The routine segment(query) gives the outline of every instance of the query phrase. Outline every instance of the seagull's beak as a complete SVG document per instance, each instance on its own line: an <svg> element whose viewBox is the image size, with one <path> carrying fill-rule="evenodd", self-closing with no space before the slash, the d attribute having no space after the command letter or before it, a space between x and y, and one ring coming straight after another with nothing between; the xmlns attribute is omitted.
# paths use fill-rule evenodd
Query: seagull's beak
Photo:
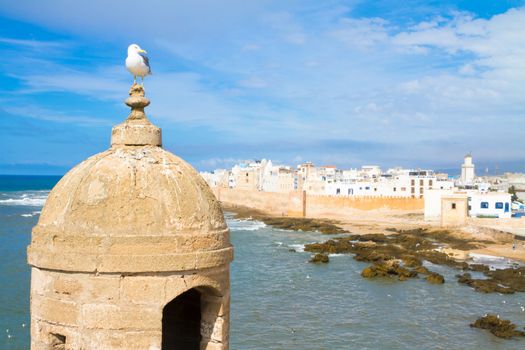
<svg viewBox="0 0 525 350"><path fill-rule="evenodd" d="M142 53L147 54L147 51L142 49L140 49L139 52Z"/></svg>

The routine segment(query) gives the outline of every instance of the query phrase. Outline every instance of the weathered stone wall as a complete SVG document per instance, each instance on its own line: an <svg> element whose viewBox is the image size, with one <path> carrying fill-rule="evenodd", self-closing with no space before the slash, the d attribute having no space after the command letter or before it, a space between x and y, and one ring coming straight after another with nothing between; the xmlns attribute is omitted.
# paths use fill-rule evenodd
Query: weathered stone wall
<svg viewBox="0 0 525 350"><path fill-rule="evenodd" d="M416 198L394 197L339 197L312 195L306 194L305 203L306 216L321 216L326 213L341 213L347 210L362 210L367 211L371 210L384 209L407 211L413 211L422 210L424 206L424 199ZM296 191L288 193L275 193L225 188L214 188L213 190L218 200L230 205L240 205L262 210L275 215L292 216L301 216L303 212L303 193Z"/></svg>
<svg viewBox="0 0 525 350"><path fill-rule="evenodd" d="M211 350L228 349L229 305L230 301L229 288L229 269L227 265L223 267L196 272L171 273L150 275L137 275L69 273L32 268L31 310L32 314L31 337L31 350L47 350L54 349L57 335L66 338L65 347L55 349L103 349L150 350L161 349L163 307L177 296L192 288L197 288L202 294L201 300L202 316L201 327L202 343L201 348Z"/></svg>
<svg viewBox="0 0 525 350"><path fill-rule="evenodd" d="M466 224L468 215L468 201L466 195L446 195L441 198L441 227L448 227L463 226Z"/></svg>

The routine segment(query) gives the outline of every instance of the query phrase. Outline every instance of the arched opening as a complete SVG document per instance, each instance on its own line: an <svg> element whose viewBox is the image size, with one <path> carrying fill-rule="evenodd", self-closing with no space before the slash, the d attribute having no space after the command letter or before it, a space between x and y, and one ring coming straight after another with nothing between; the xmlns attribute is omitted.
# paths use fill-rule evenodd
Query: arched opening
<svg viewBox="0 0 525 350"><path fill-rule="evenodd" d="M163 310L162 327L162 350L199 350L202 337L201 334L201 293L195 289L191 289L177 297L166 305Z"/></svg>

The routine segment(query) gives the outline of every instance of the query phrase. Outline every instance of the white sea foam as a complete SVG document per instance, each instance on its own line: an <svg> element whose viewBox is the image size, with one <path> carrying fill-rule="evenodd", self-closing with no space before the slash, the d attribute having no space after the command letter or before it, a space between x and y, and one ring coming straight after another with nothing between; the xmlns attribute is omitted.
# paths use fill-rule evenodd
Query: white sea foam
<svg viewBox="0 0 525 350"><path fill-rule="evenodd" d="M473 263L488 265L491 270L498 269L503 269L511 267L517 265L523 265L515 260L509 259L504 257L496 256L481 254L473 253L469 253L470 258L471 258Z"/></svg>
<svg viewBox="0 0 525 350"><path fill-rule="evenodd" d="M232 230L239 231L255 231L265 227L267 226L263 222L251 220L246 220L232 219L234 220L229 220L229 226Z"/></svg>
<svg viewBox="0 0 525 350"><path fill-rule="evenodd" d="M473 253L469 253L469 255L473 260L477 260L496 261L502 261L506 259L506 258L498 256L487 255L483 254Z"/></svg>
<svg viewBox="0 0 525 350"><path fill-rule="evenodd" d="M20 216L25 217L32 217L41 213L40 211L34 211L30 213L21 214Z"/></svg>
<svg viewBox="0 0 525 350"><path fill-rule="evenodd" d="M304 245L302 244L292 244L288 245L288 247L293 249L297 252L304 252Z"/></svg>
<svg viewBox="0 0 525 350"><path fill-rule="evenodd" d="M49 191L32 191L30 192L22 192L4 193L0 200L0 206L24 206L41 207L45 204Z"/></svg>
<svg viewBox="0 0 525 350"><path fill-rule="evenodd" d="M46 202L47 196L49 193L49 191L29 191L27 192L20 192L2 193L2 196L0 198L0 205L21 206L38 207L42 207Z"/></svg>

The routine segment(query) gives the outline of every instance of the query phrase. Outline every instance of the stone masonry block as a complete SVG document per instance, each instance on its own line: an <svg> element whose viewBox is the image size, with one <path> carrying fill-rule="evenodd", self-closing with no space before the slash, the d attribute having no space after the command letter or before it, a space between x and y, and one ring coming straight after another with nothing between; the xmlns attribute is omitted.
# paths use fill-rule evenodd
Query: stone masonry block
<svg viewBox="0 0 525 350"><path fill-rule="evenodd" d="M129 277L124 277L121 282L121 288L120 295L122 303L142 304L146 304L163 306L165 297L165 293L166 279L158 277L136 277L133 276Z"/></svg>
<svg viewBox="0 0 525 350"><path fill-rule="evenodd" d="M37 318L46 320L57 324L66 325L77 325L79 311L77 303L49 298L43 297L34 297L32 299L32 304L31 306L32 312Z"/></svg>
<svg viewBox="0 0 525 350"><path fill-rule="evenodd" d="M134 306L121 306L106 304L84 304L82 307L82 320L83 326L89 329L124 330L160 330L162 326L162 309L158 309Z"/></svg>

